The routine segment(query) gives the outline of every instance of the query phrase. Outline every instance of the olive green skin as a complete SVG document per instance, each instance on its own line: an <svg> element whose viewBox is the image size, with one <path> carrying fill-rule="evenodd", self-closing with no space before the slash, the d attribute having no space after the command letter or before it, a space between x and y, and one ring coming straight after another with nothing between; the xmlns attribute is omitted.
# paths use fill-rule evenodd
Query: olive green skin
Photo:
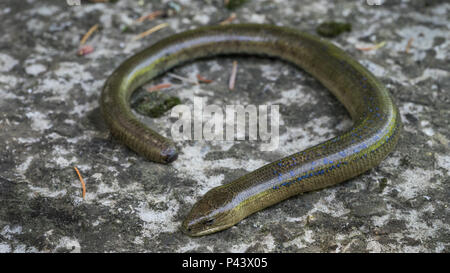
<svg viewBox="0 0 450 273"><path fill-rule="evenodd" d="M378 165L393 149L398 139L401 129L401 122L398 110L384 86L366 69L344 52L332 44L317 37L288 28L269 25L249 24L204 27L171 36L160 41L123 62L108 79L103 90L100 103L103 115L113 135L130 148L152 161L168 164L177 158L177 152L173 142L152 130L137 120L130 110L129 101L134 90L142 84L174 67L191 60L219 55L235 54L254 55L274 57L287 61L305 70L327 87L346 108L350 114L354 124L348 132L300 152L293 154L262 167L222 186L211 189L195 204L182 225L182 230L191 236L199 236L219 231L232 226L251 214L300 193L321 189L350 179Z"/></svg>

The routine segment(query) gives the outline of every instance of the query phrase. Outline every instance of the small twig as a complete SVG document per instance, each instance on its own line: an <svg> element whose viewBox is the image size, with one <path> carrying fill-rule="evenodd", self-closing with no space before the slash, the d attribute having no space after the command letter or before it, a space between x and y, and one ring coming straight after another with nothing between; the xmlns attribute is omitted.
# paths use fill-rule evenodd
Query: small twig
<svg viewBox="0 0 450 273"><path fill-rule="evenodd" d="M411 48L413 40L413 38L410 38L408 41L407 45L405 49L405 52L408 53L409 53L410 48Z"/></svg>
<svg viewBox="0 0 450 273"><path fill-rule="evenodd" d="M231 15L226 19L219 23L221 25L225 25L231 23L236 17L236 13L231 13Z"/></svg>
<svg viewBox="0 0 450 273"><path fill-rule="evenodd" d="M168 26L168 23L162 23L148 30L137 35L132 39L134 40L138 40L147 36L159 30Z"/></svg>
<svg viewBox="0 0 450 273"><path fill-rule="evenodd" d="M229 82L229 90L233 90L235 86L235 83L237 71L237 61L233 61L233 65L231 74Z"/></svg>
<svg viewBox="0 0 450 273"><path fill-rule="evenodd" d="M82 192L83 190L82 195L83 199L85 199L86 189L85 183L78 169L76 169L78 168L74 166L74 168L76 172L78 175L80 181L82 185Z"/></svg>
<svg viewBox="0 0 450 273"><path fill-rule="evenodd" d="M167 88L171 87L173 85L169 83L163 83L161 84L155 85L147 88L145 89L149 92L152 92Z"/></svg>
<svg viewBox="0 0 450 273"><path fill-rule="evenodd" d="M91 27L88 31L82 38L80 42L80 47L84 45L90 36L98 29L99 25L97 24L95 24L95 25Z"/></svg>
<svg viewBox="0 0 450 273"><path fill-rule="evenodd" d="M387 43L384 41L382 42L381 42L373 46L369 47L361 48L357 48L358 50L365 51L369 51L378 49L384 46Z"/></svg>

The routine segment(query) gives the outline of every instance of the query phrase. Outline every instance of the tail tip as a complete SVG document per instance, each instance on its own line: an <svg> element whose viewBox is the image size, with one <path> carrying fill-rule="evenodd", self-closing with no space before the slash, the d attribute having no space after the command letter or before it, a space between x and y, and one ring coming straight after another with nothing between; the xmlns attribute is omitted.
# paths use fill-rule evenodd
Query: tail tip
<svg viewBox="0 0 450 273"><path fill-rule="evenodd" d="M178 153L175 147L169 147L165 149L160 153L160 154L163 159L164 163L170 163L174 161L178 158Z"/></svg>

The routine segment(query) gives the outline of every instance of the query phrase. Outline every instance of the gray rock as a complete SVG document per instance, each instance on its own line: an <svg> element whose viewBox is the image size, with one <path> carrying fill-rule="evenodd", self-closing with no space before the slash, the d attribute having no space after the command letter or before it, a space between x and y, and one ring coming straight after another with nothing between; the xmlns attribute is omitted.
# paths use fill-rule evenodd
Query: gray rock
<svg viewBox="0 0 450 273"><path fill-rule="evenodd" d="M450 252L449 186L450 154L449 147L450 97L448 17L450 6L446 1L382 1L381 6L369 6L363 1L261 1L250 1L234 11L238 22L269 23L293 27L313 33L320 23L331 20L349 22L353 30L331 39L374 73L390 90L401 111L404 129L397 148L380 166L356 178L331 188L297 196L253 215L228 230L200 238L189 238L179 231L180 224L196 200L210 188L226 183L262 165L327 139L349 128L351 121L344 108L312 77L281 61L255 58L233 57L199 61L174 69L173 73L186 77L202 76L214 81L209 84L195 85L183 83L167 75L154 80L150 85L165 82L178 84L167 93L180 97L185 104L192 104L192 94L206 98L208 104L280 104L280 148L272 152L260 152L260 142L243 141L235 142L183 141L178 143L181 152L178 160L168 166L149 162L110 137L99 111L99 97L104 80L125 58L171 34L206 24L217 24L231 14L215 1L178 1L182 8L177 14L141 24L132 24L140 15L165 8L165 1L119 1L113 4L88 4L84 1L81 6L67 6L65 1L23 1L5 0L0 3L2 26L0 30L0 176L0 252L358 252ZM80 57L77 53L80 38L96 23L101 27L87 42L95 48L91 54ZM150 126L168 135L174 121L167 116L156 119L141 117ZM170 26L140 40L132 41L135 35L165 21ZM234 92L227 89L233 59L238 61L238 74ZM81 199L81 185L72 166L79 168L87 184L86 200ZM370 51L357 50L384 41L386 46Z"/></svg>

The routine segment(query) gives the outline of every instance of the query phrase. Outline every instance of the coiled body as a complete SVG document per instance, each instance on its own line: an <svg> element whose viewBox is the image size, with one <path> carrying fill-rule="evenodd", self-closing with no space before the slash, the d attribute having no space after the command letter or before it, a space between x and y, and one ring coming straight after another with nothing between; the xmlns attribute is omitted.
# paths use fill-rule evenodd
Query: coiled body
<svg viewBox="0 0 450 273"><path fill-rule="evenodd" d="M164 163L169 163L178 158L175 145L137 120L130 110L129 100L133 91L139 86L173 67L194 59L227 54L243 54L276 57L294 64L311 74L333 93L349 112L354 122L353 126L348 132L315 146L291 155L264 166L225 185L211 189L194 206L182 225L183 230L190 235L197 236L214 232L230 227L249 215L297 194L330 186L356 176L379 164L395 146L401 129L401 123L399 113L388 92L373 75L343 51L330 43L308 34L286 28L267 25L244 24L236 25L205 27L177 34L160 41L125 61L107 80L101 96L101 109L113 135L133 150L153 161Z"/></svg>

